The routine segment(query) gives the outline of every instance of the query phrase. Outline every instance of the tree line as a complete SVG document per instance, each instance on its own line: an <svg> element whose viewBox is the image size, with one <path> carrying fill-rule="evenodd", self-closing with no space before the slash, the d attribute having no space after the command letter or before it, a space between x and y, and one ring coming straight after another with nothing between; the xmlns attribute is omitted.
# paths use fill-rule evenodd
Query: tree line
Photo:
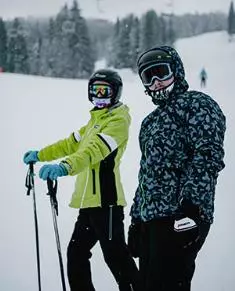
<svg viewBox="0 0 235 291"><path fill-rule="evenodd" d="M137 56L143 51L157 45L173 45L178 38L187 37L207 32L221 30L225 30L229 17L221 13L199 14L186 14L181 16L177 16L172 14L158 14L153 10L149 10L140 17L136 17L133 13L121 19L118 18L114 23L106 20L94 19L87 19L83 18L77 0L74 0L70 8L65 4L55 17L47 19L30 19L16 18L11 21L4 21L0 17L0 67L7 72L29 74L45 76L73 78L89 78L95 67L95 62L99 59L104 58L108 66L116 68L130 68L135 72Z"/></svg>
<svg viewBox="0 0 235 291"><path fill-rule="evenodd" d="M30 22L26 20L17 18L12 21L7 23L4 28L4 22L0 19L0 46L1 56L0 65L6 71L10 72L32 74L57 77L80 78L85 78L89 76L94 69L95 53L92 47L85 19L82 17L77 1L74 1L70 9L66 4L59 12L55 18L51 18L47 21L35 22Z"/></svg>

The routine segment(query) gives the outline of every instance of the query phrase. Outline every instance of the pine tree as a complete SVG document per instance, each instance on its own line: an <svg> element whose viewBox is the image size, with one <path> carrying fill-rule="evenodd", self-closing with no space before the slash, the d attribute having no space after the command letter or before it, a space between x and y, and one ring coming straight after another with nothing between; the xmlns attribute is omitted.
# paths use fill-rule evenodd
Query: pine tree
<svg viewBox="0 0 235 291"><path fill-rule="evenodd" d="M231 1L229 10L228 19L228 33L230 37L231 38L234 33L235 35L235 17L234 6L233 1Z"/></svg>
<svg viewBox="0 0 235 291"><path fill-rule="evenodd" d="M139 20L131 14L121 20L117 19L114 27L114 31L112 36L109 50L109 54L108 65L117 68L134 68L136 65L136 61L139 50Z"/></svg>
<svg viewBox="0 0 235 291"><path fill-rule="evenodd" d="M55 22L54 33L53 46L53 50L52 50L55 56L54 69L54 76L59 77L70 77L71 67L70 61L70 57L71 51L69 47L69 43L68 36L73 28L71 22L69 18L70 17L69 13L70 13L68 8L66 4L61 10L56 17Z"/></svg>
<svg viewBox="0 0 235 291"><path fill-rule="evenodd" d="M69 42L69 47L71 51L70 57L71 71L71 78L88 78L92 73L94 69L95 57L95 53L92 48L87 26L86 21L81 15L80 10L78 4L76 0L74 0L72 7L70 11L70 20L73 28L68 36Z"/></svg>
<svg viewBox="0 0 235 291"><path fill-rule="evenodd" d="M28 37L27 39L28 53L29 57L28 60L30 64L30 74L36 75L40 75L42 70L41 66L42 62L42 55L41 57L42 49L42 45L44 37L41 32L39 23L38 21L35 23L30 25L30 29L31 33Z"/></svg>
<svg viewBox="0 0 235 291"><path fill-rule="evenodd" d="M94 70L95 54L92 48L90 39L85 19L82 17L76 0L74 0L71 10L65 5L56 17L53 28L54 32L52 37L50 37L52 44L51 52L53 52L54 56L50 58L50 64L54 63L53 64L53 75L58 77L77 78L88 78Z"/></svg>
<svg viewBox="0 0 235 291"><path fill-rule="evenodd" d="M133 23L130 34L130 45L131 51L130 62L130 66L133 71L136 71L137 66L136 65L137 60L139 53L140 32L139 27L139 20L136 16L136 18L134 18Z"/></svg>
<svg viewBox="0 0 235 291"><path fill-rule="evenodd" d="M50 18L49 21L46 31L45 36L42 42L41 53L41 74L45 76L56 76L56 63L57 57L56 57L58 50L57 40L56 35L56 29L55 20L52 18Z"/></svg>
<svg viewBox="0 0 235 291"><path fill-rule="evenodd" d="M115 23L112 36L110 38L109 46L108 50L107 61L107 65L111 67L117 68L118 66L119 61L118 58L119 40L120 25L120 21L118 17Z"/></svg>
<svg viewBox="0 0 235 291"><path fill-rule="evenodd" d="M167 28L165 32L166 32L166 42L165 44L173 45L175 41L176 37L175 36L175 32L173 26L173 22L174 16L171 12L171 14L169 14L168 22L166 24L166 20L164 25L165 26L167 26Z"/></svg>
<svg viewBox="0 0 235 291"><path fill-rule="evenodd" d="M131 46L130 33L133 26L134 16L130 15L126 17L120 22L120 25L118 39L117 54L118 64L117 68L127 68L131 67L132 62L131 61L132 55Z"/></svg>
<svg viewBox="0 0 235 291"><path fill-rule="evenodd" d="M1 70L6 71L7 71L7 34L4 21L0 18L0 66Z"/></svg>
<svg viewBox="0 0 235 291"><path fill-rule="evenodd" d="M23 29L21 24L18 18L15 18L13 22L11 31L9 36L8 55L8 68L9 72L19 73L23 73L27 74L29 72L28 59L28 55L26 43Z"/></svg>
<svg viewBox="0 0 235 291"><path fill-rule="evenodd" d="M141 52L151 48L162 43L162 37L159 23L157 14L154 10L150 10L144 14L141 20L140 37L140 50Z"/></svg>

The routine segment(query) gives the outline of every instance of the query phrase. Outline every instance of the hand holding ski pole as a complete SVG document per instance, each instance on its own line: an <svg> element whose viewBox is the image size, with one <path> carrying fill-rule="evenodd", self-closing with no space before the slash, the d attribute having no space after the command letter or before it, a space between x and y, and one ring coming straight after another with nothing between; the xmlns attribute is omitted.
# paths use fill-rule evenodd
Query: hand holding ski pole
<svg viewBox="0 0 235 291"><path fill-rule="evenodd" d="M47 179L54 181L52 180L57 180L58 177L67 176L68 174L68 172L66 168L63 163L59 163L61 164L52 164L54 165L49 164L42 166L39 172L39 177L44 180L49 180Z"/></svg>
<svg viewBox="0 0 235 291"><path fill-rule="evenodd" d="M23 159L24 163L28 165L29 164L33 164L39 161L38 154L37 156L38 152L39 151L35 151L29 150L31 151L27 151L24 155Z"/></svg>

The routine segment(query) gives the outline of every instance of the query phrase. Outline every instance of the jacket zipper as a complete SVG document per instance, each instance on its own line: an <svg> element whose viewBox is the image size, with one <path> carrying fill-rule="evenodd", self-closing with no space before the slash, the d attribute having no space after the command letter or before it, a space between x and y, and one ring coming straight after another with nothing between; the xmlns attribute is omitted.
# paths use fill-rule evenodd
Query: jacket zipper
<svg viewBox="0 0 235 291"><path fill-rule="evenodd" d="M81 209L83 205L83 204L86 191L88 183L89 177L89 170L88 168L87 173L85 185L81 199Z"/></svg>
<svg viewBox="0 0 235 291"><path fill-rule="evenodd" d="M92 176L93 190L93 195L97 194L96 193L96 186L95 175L95 171L96 170L92 169Z"/></svg>
<svg viewBox="0 0 235 291"><path fill-rule="evenodd" d="M112 240L113 232L113 205L110 205L109 208L109 240Z"/></svg>
<svg viewBox="0 0 235 291"><path fill-rule="evenodd" d="M140 216L144 222L144 219L145 221L143 213L144 211L145 201L145 197L143 191L144 193L143 184L142 186L142 181L141 181L140 185L142 192L141 190L142 196L141 194L143 201L140 208ZM144 153L146 158L146 150L147 144L145 144Z"/></svg>
<svg viewBox="0 0 235 291"><path fill-rule="evenodd" d="M84 200L87 187L89 178L89 170L88 168L87 173L85 185L81 199L81 205L80 207L82 208ZM88 130L86 134L84 135L84 139L88 137L89 133L91 132L96 121L96 119L94 119L94 120L91 125L91 126ZM96 170L92 169L93 183L93 193L94 195L96 191L95 186L95 171Z"/></svg>

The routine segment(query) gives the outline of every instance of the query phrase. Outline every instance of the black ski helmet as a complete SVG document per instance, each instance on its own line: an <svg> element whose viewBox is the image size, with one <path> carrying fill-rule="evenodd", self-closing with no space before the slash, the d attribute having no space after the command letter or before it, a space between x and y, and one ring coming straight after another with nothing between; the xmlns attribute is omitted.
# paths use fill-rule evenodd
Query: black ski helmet
<svg viewBox="0 0 235 291"><path fill-rule="evenodd" d="M165 49L157 48L154 48L150 49L140 55L137 61L137 65L138 73L141 79L141 74L144 69L149 66L153 65L157 63L172 63L172 56L168 53L170 52L163 50ZM147 88L146 88L147 90L149 89Z"/></svg>
<svg viewBox="0 0 235 291"><path fill-rule="evenodd" d="M146 67L159 63L166 63L170 64L170 66L173 72L174 72L173 67L174 62L173 61L172 56L168 51L161 47L155 47L157 48L152 48L146 51L140 55L137 61L137 68L140 79L142 80L141 75L141 74ZM162 104L160 103L165 102L166 99L168 99L170 93L173 89L174 85L174 80L172 83L167 86L167 87L157 91L153 90L155 91L150 90L148 86L144 85L145 89L145 93L152 97L152 101L153 103L157 105Z"/></svg>
<svg viewBox="0 0 235 291"><path fill-rule="evenodd" d="M116 71L109 69L99 69L91 75L91 76L88 83L88 97L91 102L93 97L90 92L90 86L96 81L103 81L109 83L113 90L113 96L111 96L111 103L112 105L118 103L119 100L121 96L122 92L123 85L122 80L120 76Z"/></svg>
<svg viewBox="0 0 235 291"><path fill-rule="evenodd" d="M140 75L143 70L144 69L148 66L152 64L160 63L164 62L165 63L172 63L172 56L166 51L162 49L158 48L153 48L145 52L140 55L137 61L137 67L139 75Z"/></svg>

